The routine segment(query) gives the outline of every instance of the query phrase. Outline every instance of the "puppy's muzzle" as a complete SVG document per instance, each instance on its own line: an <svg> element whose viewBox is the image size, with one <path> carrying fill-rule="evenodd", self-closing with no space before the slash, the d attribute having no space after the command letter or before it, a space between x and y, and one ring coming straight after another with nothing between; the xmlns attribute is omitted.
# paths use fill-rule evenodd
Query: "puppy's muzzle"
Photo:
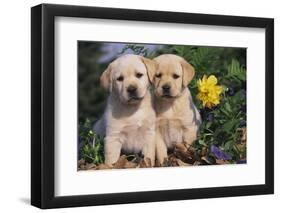
<svg viewBox="0 0 281 213"><path fill-rule="evenodd" d="M132 85L130 85L127 89L127 91L130 97L131 96L136 96L137 92L137 87L136 87Z"/></svg>
<svg viewBox="0 0 281 213"><path fill-rule="evenodd" d="M171 89L170 85L166 84L162 86L162 91L163 95L170 95L170 89Z"/></svg>
<svg viewBox="0 0 281 213"><path fill-rule="evenodd" d="M142 98L139 97L137 87L133 85L131 85L127 88L127 92L129 97L129 101L137 100L141 100Z"/></svg>

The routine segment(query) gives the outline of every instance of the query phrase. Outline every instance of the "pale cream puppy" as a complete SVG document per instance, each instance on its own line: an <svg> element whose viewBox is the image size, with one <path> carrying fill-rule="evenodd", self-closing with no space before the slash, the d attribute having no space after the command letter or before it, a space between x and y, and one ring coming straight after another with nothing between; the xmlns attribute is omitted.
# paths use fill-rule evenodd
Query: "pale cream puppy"
<svg viewBox="0 0 281 213"><path fill-rule="evenodd" d="M105 154L105 164L114 164L119 158L121 150L130 153L137 153L141 152L145 158L150 158L153 167L155 159L155 129L156 115L153 106L151 91L149 90L150 84L148 76L148 72L155 72L155 64L153 61L137 55L124 55L113 61L103 73L100 79L102 86L110 91L105 111L102 117L94 126L94 130L100 135L105 136L105 146L104 150Z"/></svg>
<svg viewBox="0 0 281 213"><path fill-rule="evenodd" d="M155 97L155 107L157 116L156 139L156 157L159 163L163 164L165 158L167 158L167 150L174 147L177 143L183 143L188 146L192 144L194 140L196 140L201 120L199 112L194 104L189 90L187 86L194 76L194 70L192 66L182 58L178 56L170 54L165 54L153 59L156 63L156 71L153 77L153 81Z"/></svg>

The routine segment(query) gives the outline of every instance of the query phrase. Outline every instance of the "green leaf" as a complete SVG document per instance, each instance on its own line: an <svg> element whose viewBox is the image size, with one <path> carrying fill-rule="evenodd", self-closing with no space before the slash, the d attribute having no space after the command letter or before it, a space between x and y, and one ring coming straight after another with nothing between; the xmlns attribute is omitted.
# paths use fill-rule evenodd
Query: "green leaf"
<svg viewBox="0 0 281 213"><path fill-rule="evenodd" d="M230 105L227 101L225 104L225 107L228 112L232 112L232 110Z"/></svg>
<svg viewBox="0 0 281 213"><path fill-rule="evenodd" d="M226 77L229 77L233 79L244 81L246 80L246 71L240 64L236 59L233 59L231 63L228 67L228 76Z"/></svg>
<svg viewBox="0 0 281 213"><path fill-rule="evenodd" d="M203 141L205 140L199 139L198 142L200 145L207 146L207 144Z"/></svg>
<svg viewBox="0 0 281 213"><path fill-rule="evenodd" d="M231 130L234 131L234 127L237 123L237 121L235 120L230 120L226 122L222 127L223 130L227 132L231 132Z"/></svg>
<svg viewBox="0 0 281 213"><path fill-rule="evenodd" d="M232 149L233 145L233 140L229 140L231 141L227 141L224 146L224 148L226 151L230 151L228 150Z"/></svg>
<svg viewBox="0 0 281 213"><path fill-rule="evenodd" d="M212 124L211 122L207 122L205 128L208 129L209 129Z"/></svg>

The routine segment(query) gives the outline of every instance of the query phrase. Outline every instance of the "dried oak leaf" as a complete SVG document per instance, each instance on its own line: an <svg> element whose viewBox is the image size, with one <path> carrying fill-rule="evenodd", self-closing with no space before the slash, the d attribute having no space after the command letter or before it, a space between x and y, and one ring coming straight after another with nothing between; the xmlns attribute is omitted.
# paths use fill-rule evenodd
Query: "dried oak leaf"
<svg viewBox="0 0 281 213"><path fill-rule="evenodd" d="M95 167L97 166L93 163L88 163L90 164L86 164L85 167L86 170L93 169L97 168Z"/></svg>
<svg viewBox="0 0 281 213"><path fill-rule="evenodd" d="M199 161L195 161L193 164L193 166L198 166L203 164Z"/></svg>
<svg viewBox="0 0 281 213"><path fill-rule="evenodd" d="M242 143L246 143L247 135L247 131L246 127L242 127L244 128L237 128L238 138L237 143L244 144Z"/></svg>
<svg viewBox="0 0 281 213"><path fill-rule="evenodd" d="M113 168L115 169L119 169L124 168L126 164L128 161L126 155L121 155L123 156L120 156L117 162L113 164Z"/></svg>
<svg viewBox="0 0 281 213"><path fill-rule="evenodd" d="M194 158L195 153L192 147L187 148L184 144L177 144L174 150L174 155L179 159L184 162L189 164L193 164L195 161L195 156Z"/></svg>
<svg viewBox="0 0 281 213"><path fill-rule="evenodd" d="M124 166L124 168L136 168L138 164L130 161L126 162L126 164Z"/></svg>
<svg viewBox="0 0 281 213"><path fill-rule="evenodd" d="M200 152L200 156L203 157L201 156L206 156L207 154L207 148L205 147L203 147Z"/></svg>
<svg viewBox="0 0 281 213"><path fill-rule="evenodd" d="M86 170L86 166L83 164L81 165L80 166L81 171L82 170Z"/></svg>
<svg viewBox="0 0 281 213"><path fill-rule="evenodd" d="M193 164L189 164L184 162L179 159L177 159L177 162L178 166L190 166Z"/></svg>
<svg viewBox="0 0 281 213"><path fill-rule="evenodd" d="M98 170L110 169L114 168L113 167L107 164L100 164L95 168Z"/></svg>
<svg viewBox="0 0 281 213"><path fill-rule="evenodd" d="M79 161L78 159L78 167L80 167L80 166L85 164L85 160L84 159L80 159Z"/></svg>
<svg viewBox="0 0 281 213"><path fill-rule="evenodd" d="M170 155L168 158L167 164L169 164L166 166L172 166L170 167L179 166L178 161L176 160L178 160L174 155Z"/></svg>
<svg viewBox="0 0 281 213"><path fill-rule="evenodd" d="M147 168L152 167L151 159L146 157L142 160L141 161L139 165L140 168Z"/></svg>
<svg viewBox="0 0 281 213"><path fill-rule="evenodd" d="M210 157L204 156L202 158L201 156L201 161L203 165L212 165L216 163L215 159Z"/></svg>
<svg viewBox="0 0 281 213"><path fill-rule="evenodd" d="M189 164L184 162L180 159L175 156L176 155L171 154L170 156L169 154L168 162L168 166L173 166L171 167L176 166L189 166L193 164Z"/></svg>
<svg viewBox="0 0 281 213"><path fill-rule="evenodd" d="M216 159L216 164L221 165L225 164L229 164L229 161L222 160L220 159Z"/></svg>

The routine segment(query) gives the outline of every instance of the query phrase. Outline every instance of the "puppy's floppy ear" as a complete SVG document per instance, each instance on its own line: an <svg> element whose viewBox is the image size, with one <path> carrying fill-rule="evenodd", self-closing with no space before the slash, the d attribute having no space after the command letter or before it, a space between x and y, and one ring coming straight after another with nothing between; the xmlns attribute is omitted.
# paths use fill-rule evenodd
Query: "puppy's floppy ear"
<svg viewBox="0 0 281 213"><path fill-rule="evenodd" d="M146 58L142 56L140 56L140 57L142 61L145 65L147 70L148 77L151 83L153 82L156 70L156 63L152 60Z"/></svg>
<svg viewBox="0 0 281 213"><path fill-rule="evenodd" d="M192 65L191 65L186 61L183 59L181 59L181 64L183 72L182 83L183 87L187 87L187 86L193 78L195 73L195 71Z"/></svg>
<svg viewBox="0 0 281 213"><path fill-rule="evenodd" d="M102 87L107 90L111 91L112 89L112 83L111 76L112 64L109 64L109 66L107 68L102 74L100 78L100 82Z"/></svg>

